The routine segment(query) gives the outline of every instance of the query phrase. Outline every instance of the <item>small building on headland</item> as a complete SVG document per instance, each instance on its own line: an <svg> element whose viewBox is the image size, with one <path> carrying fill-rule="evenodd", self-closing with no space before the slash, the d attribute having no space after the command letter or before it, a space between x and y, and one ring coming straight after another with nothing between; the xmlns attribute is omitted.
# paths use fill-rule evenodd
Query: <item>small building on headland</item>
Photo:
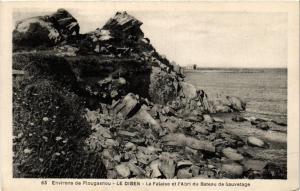
<svg viewBox="0 0 300 191"><path fill-rule="evenodd" d="M198 68L196 64L191 65L183 66L184 70L197 70L197 68Z"/></svg>

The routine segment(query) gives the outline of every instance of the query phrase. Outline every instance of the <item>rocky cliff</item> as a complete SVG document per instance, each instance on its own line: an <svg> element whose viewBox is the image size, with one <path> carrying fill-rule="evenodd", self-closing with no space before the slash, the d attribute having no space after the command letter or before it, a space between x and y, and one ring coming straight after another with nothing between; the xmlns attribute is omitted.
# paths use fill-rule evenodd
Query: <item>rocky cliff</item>
<svg viewBox="0 0 300 191"><path fill-rule="evenodd" d="M102 27L85 34L80 34L78 21L66 10L60 9L51 15L30 18L18 22L13 33L13 68L20 77L14 79L14 152L19 154L14 157L14 177L57 177L152 178L173 178L210 177L214 178L243 176L243 169L239 162L245 160L241 153L247 152L243 149L238 153L236 149L245 145L245 141L223 131L223 119L211 117L208 113L240 111L245 110L245 103L236 97L226 97L211 102L205 92L184 81L184 74L180 66L172 64L168 59L157 52L141 29L142 22L125 12L118 12ZM264 148L268 145L252 138L251 145ZM220 156L227 156L232 162L220 163ZM218 173L218 169L222 169L223 174Z"/></svg>

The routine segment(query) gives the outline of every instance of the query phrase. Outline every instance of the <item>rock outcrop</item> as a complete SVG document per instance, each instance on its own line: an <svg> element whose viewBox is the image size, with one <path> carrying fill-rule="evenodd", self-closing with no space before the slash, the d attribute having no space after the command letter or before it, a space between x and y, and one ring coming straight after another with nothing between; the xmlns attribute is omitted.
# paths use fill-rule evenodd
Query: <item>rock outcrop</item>
<svg viewBox="0 0 300 191"><path fill-rule="evenodd" d="M70 39L75 36L79 35L79 26L77 21L70 13L63 9L59 9L54 14L50 15L34 17L17 22L15 28L13 32L13 44L15 49L22 48L26 48L43 47L50 47L58 44L62 42Z"/></svg>
<svg viewBox="0 0 300 191"><path fill-rule="evenodd" d="M17 111L27 105L19 105L23 101L17 98L20 92L31 90L33 85L41 80L55 84L55 90L63 89L62 103L66 103L67 109L73 112L72 105L76 103L75 97L81 100L79 109L81 113L74 117L69 113L58 112L61 107L56 107L47 99L43 108L45 115L40 119L41 127L54 123L62 129L64 122L55 120L65 117L69 120L68 130L75 130L71 135L82 142L72 142L72 148L65 146L69 150L58 153L61 158L66 153L72 153L72 149L80 146L80 151L85 153L85 157L78 168L87 169L83 174L87 178L97 178L101 177L114 178L240 178L253 176L251 164L244 162L250 159L247 149L263 149L268 144L255 137L241 137L231 134L229 130L223 127L228 123L219 117L210 115L217 112L236 112L245 110L245 103L237 97L225 97L215 100L210 100L206 93L191 84L184 82L184 74L180 67L157 52L141 29L142 22L125 12L118 12L102 27L85 34L79 34L79 26L76 20L66 11L62 9L51 15L26 19L18 23L14 31L13 40L15 47L13 57L13 69L26 73L22 79L19 86L14 86L15 114L22 118ZM255 170L262 176L271 176L266 169L277 171L277 166L268 165ZM94 156L90 163L101 160L99 164L95 164L95 169L92 174L87 173L92 169L84 166L90 155ZM32 125L25 123L21 120L15 125L18 130L16 137L21 137L19 129L32 129ZM65 141L65 145L72 139L55 136L52 141ZM51 153L53 149L49 143L45 149L48 155L56 156L57 152ZM232 120L250 123L247 119L241 116L237 116ZM40 105L34 102L37 111L33 111L28 118L34 118L33 113L39 113ZM78 120L86 125L83 130L79 127L73 128ZM15 168L26 174L26 169L21 163ZM265 124L254 124L265 131L269 130ZM30 155L35 150L25 147L26 154ZM38 142L44 142L43 136L37 136ZM56 177L60 176L60 169L55 169ZM16 148L22 147L22 142L16 142ZM35 88L31 95L39 95ZM29 49L23 52L22 45ZM61 129L56 129L56 133L60 134ZM36 37L41 40L32 42ZM49 87L46 92L54 91ZM34 161L40 160L33 155ZM43 90L44 97L49 98ZM59 117L54 113L62 113ZM73 176L78 177L80 173Z"/></svg>
<svg viewBox="0 0 300 191"><path fill-rule="evenodd" d="M159 55L151 44L149 39L145 38L140 28L142 22L124 12L119 12L104 25L102 29L98 29L86 34L78 35L79 26L75 19L65 10L60 9L52 15L48 16L26 19L18 23L14 32L14 44L17 45L21 44L28 45L33 42L31 38L39 37L45 39L37 42L41 44L30 44L34 47L41 45L44 43L48 45L56 45L55 49L45 53L51 55L52 59L58 59L54 62L62 62L66 69L69 68L65 73L70 73L75 79L74 83L84 94L88 94L93 99L109 102L116 100L130 92L137 94L155 103L162 104L166 104L172 101L178 102L177 105L188 105L190 110L198 109L201 112L208 112L213 111L205 93L192 85L183 82L183 76L182 71L178 65L171 63L163 56ZM44 70L55 67L52 63L47 63L48 57L43 64L47 64L49 66L32 66L41 64L36 62L30 66L26 63L18 69L35 67ZM27 60L32 59L42 52L26 54L21 59L17 61L20 64L25 56ZM29 29L34 25L44 28L43 30L35 29ZM76 35L76 40L65 41ZM40 34L41 30L45 33ZM23 41L19 44L17 41Z"/></svg>

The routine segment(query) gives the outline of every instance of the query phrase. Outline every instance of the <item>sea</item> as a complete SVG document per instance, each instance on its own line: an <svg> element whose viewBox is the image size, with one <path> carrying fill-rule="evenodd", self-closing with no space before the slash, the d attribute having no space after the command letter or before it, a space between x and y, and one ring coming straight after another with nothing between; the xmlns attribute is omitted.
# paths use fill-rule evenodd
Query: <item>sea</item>
<svg viewBox="0 0 300 191"><path fill-rule="evenodd" d="M195 70L185 71L186 81L205 91L210 99L211 98L221 96L235 96L239 97L246 102L246 111L240 114L247 117L262 117L279 121L287 122L287 69L283 68L263 69L246 69L208 68ZM286 169L287 155L287 126L282 126L280 131L264 131L253 127L249 122L237 124L231 120L233 114L226 114L230 116L224 116L226 120L225 128L234 134L238 135L246 140L250 136L255 136L263 140L268 143L269 147L268 149L251 148L249 149L255 157L253 158L255 159L277 163Z"/></svg>
<svg viewBox="0 0 300 191"><path fill-rule="evenodd" d="M203 69L187 71L185 73L186 77L185 80L203 90L208 94L208 97L214 97L222 95L234 96L238 96L247 103L246 110L246 115L258 117L266 117L266 118L286 120L287 116L287 69L283 68L269 69L237 69Z"/></svg>

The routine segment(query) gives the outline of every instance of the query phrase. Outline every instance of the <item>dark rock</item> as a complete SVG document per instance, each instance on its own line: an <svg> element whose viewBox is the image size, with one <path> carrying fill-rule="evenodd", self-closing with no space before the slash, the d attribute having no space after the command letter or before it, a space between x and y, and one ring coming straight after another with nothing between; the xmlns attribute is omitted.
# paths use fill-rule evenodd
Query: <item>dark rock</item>
<svg viewBox="0 0 300 191"><path fill-rule="evenodd" d="M262 122L260 123L259 123L255 126L258 128L263 130L267 130L270 129L270 128L267 122Z"/></svg>
<svg viewBox="0 0 300 191"><path fill-rule="evenodd" d="M190 166L193 164L191 161L187 160L181 160L183 161L178 161L177 164L177 168L180 168Z"/></svg>
<svg viewBox="0 0 300 191"><path fill-rule="evenodd" d="M103 29L109 30L113 35L118 37L125 38L130 38L130 36L132 36L138 38L143 38L144 35L140 28L140 27L142 24L142 22L141 22L132 16L128 14L124 11L125 12L117 12L115 16L107 21L107 22L103 27Z"/></svg>
<svg viewBox="0 0 300 191"><path fill-rule="evenodd" d="M251 125L254 125L255 126L259 124L260 122L255 120L251 120L253 121L250 121Z"/></svg>
<svg viewBox="0 0 300 191"><path fill-rule="evenodd" d="M278 125L283 126L287 126L287 122L282 120L273 120L271 121Z"/></svg>
<svg viewBox="0 0 300 191"><path fill-rule="evenodd" d="M232 119L233 121L238 122L243 122L248 120L243 117L239 115L235 115Z"/></svg>
<svg viewBox="0 0 300 191"><path fill-rule="evenodd" d="M279 125L275 123L271 122L267 122L267 123L270 128L270 130L275 131L287 133L287 128L285 126Z"/></svg>
<svg viewBox="0 0 300 191"><path fill-rule="evenodd" d="M71 36L75 36L79 34L79 26L76 19L68 12L63 9L58 9L54 14L50 15L29 18L18 22L13 32L13 42L14 46L19 46L34 47L43 46L47 47L55 45L59 43L64 40L67 40L71 38Z"/></svg>
<svg viewBox="0 0 300 191"><path fill-rule="evenodd" d="M71 35L78 35L79 33L79 26L77 21L69 12L64 9L58 9L55 13L49 16L49 20L54 24L55 28L66 38Z"/></svg>
<svg viewBox="0 0 300 191"><path fill-rule="evenodd" d="M134 115L140 108L140 106L139 97L131 93L128 93L123 99L123 100L118 101L113 107L113 108L116 113L120 113L123 117L128 118Z"/></svg>
<svg viewBox="0 0 300 191"><path fill-rule="evenodd" d="M273 163L268 163L265 167L263 171L263 178L266 179L286 179L287 177L287 175L286 170L285 170L281 167L280 167L277 165Z"/></svg>

